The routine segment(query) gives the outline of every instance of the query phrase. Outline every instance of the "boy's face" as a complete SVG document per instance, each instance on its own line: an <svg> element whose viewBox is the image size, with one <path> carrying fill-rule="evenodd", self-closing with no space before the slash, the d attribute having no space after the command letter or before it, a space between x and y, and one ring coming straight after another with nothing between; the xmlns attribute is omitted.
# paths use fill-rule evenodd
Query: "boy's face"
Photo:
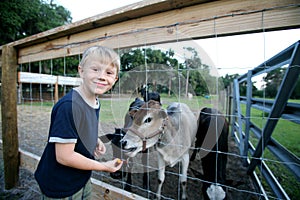
<svg viewBox="0 0 300 200"><path fill-rule="evenodd" d="M80 66L78 68L79 74L83 81L83 86L85 90L89 90L87 92L93 93L96 95L104 94L106 92L111 89L113 85L114 85L118 78L117 71L116 67L114 67L111 65L104 64L98 59L93 59L95 60L87 61L84 67Z"/></svg>

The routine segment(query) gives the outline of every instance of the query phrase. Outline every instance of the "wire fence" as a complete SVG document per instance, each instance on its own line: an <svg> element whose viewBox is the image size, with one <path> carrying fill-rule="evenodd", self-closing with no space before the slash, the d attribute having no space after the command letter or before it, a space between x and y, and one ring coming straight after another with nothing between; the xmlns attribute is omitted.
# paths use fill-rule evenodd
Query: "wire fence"
<svg viewBox="0 0 300 200"><path fill-rule="evenodd" d="M229 14L208 19L199 19L153 28L160 30L171 27L175 27L177 37L174 43L162 45L148 45L145 37L145 46L136 48L166 51L170 49L175 49L175 58L179 61L176 65L148 62L151 55L141 49L144 63L129 70L123 70L113 90L101 97L101 111L99 124L100 128L99 135L115 132L115 128L122 128L124 124L124 119L130 104L136 97L140 97L139 90L141 86L150 84L152 91L161 91L162 105L164 109L172 102L181 102L188 105L198 119L201 108L210 107L220 110L231 123L240 120L236 132L234 123L231 128L232 134L228 142L229 148L228 152L216 151L210 149L198 148L202 151L214 152L218 155L227 155L227 167L226 172L227 180L224 184L217 183L225 188L228 199L278 199L278 195L267 179L263 171L270 171L263 163L268 163L276 172L270 176L278 178L287 195L283 198L297 199L300 197L299 190L299 180L287 171L276 166L280 165L299 166L298 162L290 161L283 161L271 156L270 150L262 151L262 155L258 159L260 163L253 174L249 174L247 161L251 159L251 152L255 146L260 146L256 136L243 136L243 129L248 127L255 134L255 126L245 125L241 121L255 121L258 127L263 127L268 120L272 119L279 120L283 128L275 131L274 137L280 142L285 143L284 147L293 153L299 161L299 149L298 124L286 125L286 121L280 117L266 117L265 112L257 112L253 110L250 116L247 104L249 97L238 103L247 102L245 107L238 105L232 110L232 92L240 93L241 87L236 91L228 91L218 73L211 74L220 70L224 70L217 61L213 61L204 54L202 48L194 41L180 42L180 34L177 27L183 24L189 24L211 21L214 25L215 41L219 38L216 28L216 19L229 17ZM19 142L20 148L40 156L46 144L49 130L51 109L57 100L80 83L73 71L67 71L76 68L82 55L77 55L72 59L64 58L35 62L28 62L19 66L18 93L18 120ZM157 175L157 156L150 154L147 158L149 164L145 166L141 161L141 154L128 161L128 165L133 165L132 184L132 192L148 198L155 196L158 182ZM207 182L203 177L201 157L197 155L196 160L190 162L187 180L188 199L202 199L201 187ZM177 164L173 167L166 166L166 178L162 192L162 199L179 199L182 192L179 179L181 173L180 164ZM119 180L111 178L110 174L103 172L94 172L93 177L125 190L127 176ZM192 47L197 52L202 61L195 67L189 67L186 61L195 57L185 48ZM53 46L54 49L67 48L97 41L102 42L106 37L80 43L71 43L66 46ZM142 178L144 167L149 171L148 181L151 186L147 189L143 188ZM260 20L263 28L264 17L263 13L267 10L259 10L247 13L243 12L237 15L245 15L255 13L262 13ZM112 148L109 142L107 154L101 160L113 159ZM206 94L199 95L197 86L202 79L202 88L206 88ZM269 9L274 10L288 9L299 5L290 5L286 7L275 7ZM194 150L195 146L188 146L190 154ZM126 50L116 49L121 56ZM59 76L66 78L64 82L59 82ZM250 69L248 66L244 67L240 66L235 69ZM258 82L266 84L263 76ZM149 29L141 29L136 32L145 32ZM266 69L266 64L257 68ZM126 32L121 34L134 34L134 32ZM262 100L268 101L267 97L263 96ZM268 143L263 143L262 148L266 147ZM117 39L121 35L112 35ZM201 79L192 80L196 77L201 77ZM241 112L234 112L238 108ZM160 143L168 147L169 144ZM178 144L176 148L182 148ZM217 184L214 181L208 183ZM264 89L262 95L266 94ZM264 108L268 104L264 103ZM60 74L56 74L59 70Z"/></svg>

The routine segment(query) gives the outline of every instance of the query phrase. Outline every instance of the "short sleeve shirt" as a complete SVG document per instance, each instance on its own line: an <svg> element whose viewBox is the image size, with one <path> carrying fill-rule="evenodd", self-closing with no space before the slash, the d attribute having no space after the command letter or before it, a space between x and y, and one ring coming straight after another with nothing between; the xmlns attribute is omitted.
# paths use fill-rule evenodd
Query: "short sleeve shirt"
<svg viewBox="0 0 300 200"><path fill-rule="evenodd" d="M96 109L87 104L78 92L73 89L57 102L52 109L50 127L49 131L48 142L43 153L35 173L35 177L42 191L46 196L54 198L62 198L70 196L74 194L82 188L91 177L91 170L82 170L73 168L59 164L56 160L55 151L55 143L75 143L75 151L90 159L94 159L93 153L97 145L99 113L100 109L100 104Z"/></svg>

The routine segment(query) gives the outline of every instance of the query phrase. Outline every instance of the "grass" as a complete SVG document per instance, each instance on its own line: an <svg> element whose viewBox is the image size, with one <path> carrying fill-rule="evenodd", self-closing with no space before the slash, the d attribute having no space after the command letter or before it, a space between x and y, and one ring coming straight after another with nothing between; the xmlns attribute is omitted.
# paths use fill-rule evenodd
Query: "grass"
<svg viewBox="0 0 300 200"><path fill-rule="evenodd" d="M263 153L263 157L266 163L276 178L281 184L288 195L292 199L300 199L300 183L290 171L286 167L283 163L279 162L277 158L266 148ZM300 128L299 124L294 123L287 120L279 119L279 120L272 134L272 138L281 144L291 152L298 157L300 156L300 145L299 128ZM251 122L261 129L262 129L267 121L267 114L259 110L255 109L251 109ZM267 192L271 194L271 190L257 168L256 167L256 171L262 181L262 183ZM250 140L252 144L256 147L258 143L259 139L254 136L255 135L250 133ZM243 111L241 112L245 113L245 105L242 105L241 107ZM292 102L300 103L300 101L295 100Z"/></svg>
<svg viewBox="0 0 300 200"><path fill-rule="evenodd" d="M287 120L279 119L279 120L276 126L272 135L273 138L279 142L289 150L295 154L296 156L300 157L300 145L299 130L300 126L298 124L291 122ZM267 120L267 118L262 116L265 114L261 111L256 109L252 109L251 112L251 121L257 126L261 129L265 124Z"/></svg>
<svg viewBox="0 0 300 200"><path fill-rule="evenodd" d="M133 98L116 98L112 99L110 98L106 98L100 99L101 105L100 117L100 121L105 123L107 122L111 123L114 122L118 124L123 123L124 118L127 111L131 102L134 101L135 97ZM181 102L186 104L190 107L193 112L198 113L202 107L206 106L210 107L213 105L212 102L217 100L213 97L210 99L206 99L202 97L193 97L192 99L184 98L179 98L175 96L170 97L166 95L161 95L161 100L163 107L164 108L165 108L172 102Z"/></svg>

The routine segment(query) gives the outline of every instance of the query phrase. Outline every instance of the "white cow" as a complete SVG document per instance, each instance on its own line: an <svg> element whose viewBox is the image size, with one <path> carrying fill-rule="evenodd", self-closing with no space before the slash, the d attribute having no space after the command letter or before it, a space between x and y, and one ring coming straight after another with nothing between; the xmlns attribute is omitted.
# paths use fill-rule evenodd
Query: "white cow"
<svg viewBox="0 0 300 200"><path fill-rule="evenodd" d="M139 152L154 146L156 151L158 152L158 177L159 183L157 191L157 198L160 199L162 185L165 178L165 166L169 164L172 168L176 163L181 162L181 173L180 180L182 188L182 199L187 199L186 192L187 172L189 164L189 150L194 141L197 130L197 120L195 116L186 104L180 103L173 103L168 106L167 110L162 109L160 104L154 101L150 101L146 103L138 110L133 113L133 121L122 141L123 149L128 156L133 157Z"/></svg>

